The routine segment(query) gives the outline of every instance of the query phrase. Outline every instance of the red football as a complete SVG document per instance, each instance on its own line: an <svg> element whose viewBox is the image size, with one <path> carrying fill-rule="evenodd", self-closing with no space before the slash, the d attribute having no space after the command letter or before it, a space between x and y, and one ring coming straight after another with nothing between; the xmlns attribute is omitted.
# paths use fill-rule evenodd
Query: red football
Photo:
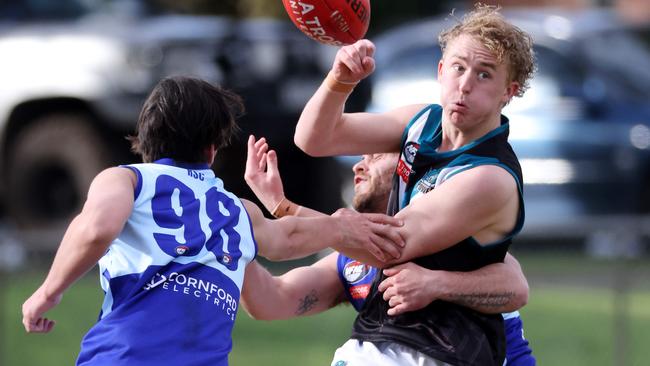
<svg viewBox="0 0 650 366"><path fill-rule="evenodd" d="M311 38L321 43L338 46L352 43L364 37L368 29L370 17L370 0L281 0L291 20L301 31Z"/></svg>

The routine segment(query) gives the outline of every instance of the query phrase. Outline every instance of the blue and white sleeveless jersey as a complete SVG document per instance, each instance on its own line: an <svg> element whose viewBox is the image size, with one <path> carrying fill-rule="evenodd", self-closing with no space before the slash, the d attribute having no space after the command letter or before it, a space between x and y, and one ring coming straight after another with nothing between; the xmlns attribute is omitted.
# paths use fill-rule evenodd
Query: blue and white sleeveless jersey
<svg viewBox="0 0 650 366"><path fill-rule="evenodd" d="M232 346L231 334L238 305L246 265L255 257L257 248L247 212L239 199L224 189L223 184L206 164L182 165L167 158L151 164L140 164L125 166L137 173L138 179L133 210L122 231L99 262L101 283L105 296L99 320L84 337L77 363L81 365L198 365L225 366Z"/></svg>

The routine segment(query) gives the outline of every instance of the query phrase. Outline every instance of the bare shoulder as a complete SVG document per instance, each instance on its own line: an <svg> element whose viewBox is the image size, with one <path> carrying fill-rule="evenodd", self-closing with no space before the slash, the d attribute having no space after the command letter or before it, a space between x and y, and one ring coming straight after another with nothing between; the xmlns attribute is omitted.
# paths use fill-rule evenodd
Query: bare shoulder
<svg viewBox="0 0 650 366"><path fill-rule="evenodd" d="M110 167L100 172L94 179L91 185L91 190L96 189L105 189L114 190L122 188L126 188L133 189L137 184L138 177L131 169L120 167Z"/></svg>
<svg viewBox="0 0 650 366"><path fill-rule="evenodd" d="M254 203L246 199L240 198L240 199L246 210L251 218L252 219L258 219L261 217L263 217L263 213L259 207Z"/></svg>
<svg viewBox="0 0 650 366"><path fill-rule="evenodd" d="M493 194L499 192L508 193L512 193L516 192L517 186L515 179L506 169L495 165L483 165L466 170L453 177L449 182L453 182L453 185L458 186L463 189L472 188L468 191L480 194L486 194L490 192Z"/></svg>

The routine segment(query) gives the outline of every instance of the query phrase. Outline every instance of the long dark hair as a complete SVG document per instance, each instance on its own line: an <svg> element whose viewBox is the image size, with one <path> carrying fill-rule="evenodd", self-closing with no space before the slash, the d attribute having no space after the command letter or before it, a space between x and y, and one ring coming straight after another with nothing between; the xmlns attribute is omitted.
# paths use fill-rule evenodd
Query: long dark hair
<svg viewBox="0 0 650 366"><path fill-rule="evenodd" d="M236 119L244 113L243 101L237 94L199 79L179 76L164 78L156 85L143 105L137 124L135 136L128 137L132 151L142 156L143 162L151 162L161 158L171 158L179 161L194 163L206 161L206 149L213 145L218 149L227 146L238 129Z"/></svg>

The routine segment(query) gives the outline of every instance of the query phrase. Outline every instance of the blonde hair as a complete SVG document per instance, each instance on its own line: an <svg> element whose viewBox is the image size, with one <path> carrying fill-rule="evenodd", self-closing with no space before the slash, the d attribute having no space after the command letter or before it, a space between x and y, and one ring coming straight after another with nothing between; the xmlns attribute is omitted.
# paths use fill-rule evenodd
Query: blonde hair
<svg viewBox="0 0 650 366"><path fill-rule="evenodd" d="M519 83L519 88L515 96L521 97L529 87L529 82L536 70L532 39L526 32L508 22L499 11L500 7L486 5L478 3L474 10L463 16L456 25L442 32L438 37L440 46L444 55L446 49L450 42L462 35L468 35L476 39L496 56L498 63L507 62L509 80Z"/></svg>

